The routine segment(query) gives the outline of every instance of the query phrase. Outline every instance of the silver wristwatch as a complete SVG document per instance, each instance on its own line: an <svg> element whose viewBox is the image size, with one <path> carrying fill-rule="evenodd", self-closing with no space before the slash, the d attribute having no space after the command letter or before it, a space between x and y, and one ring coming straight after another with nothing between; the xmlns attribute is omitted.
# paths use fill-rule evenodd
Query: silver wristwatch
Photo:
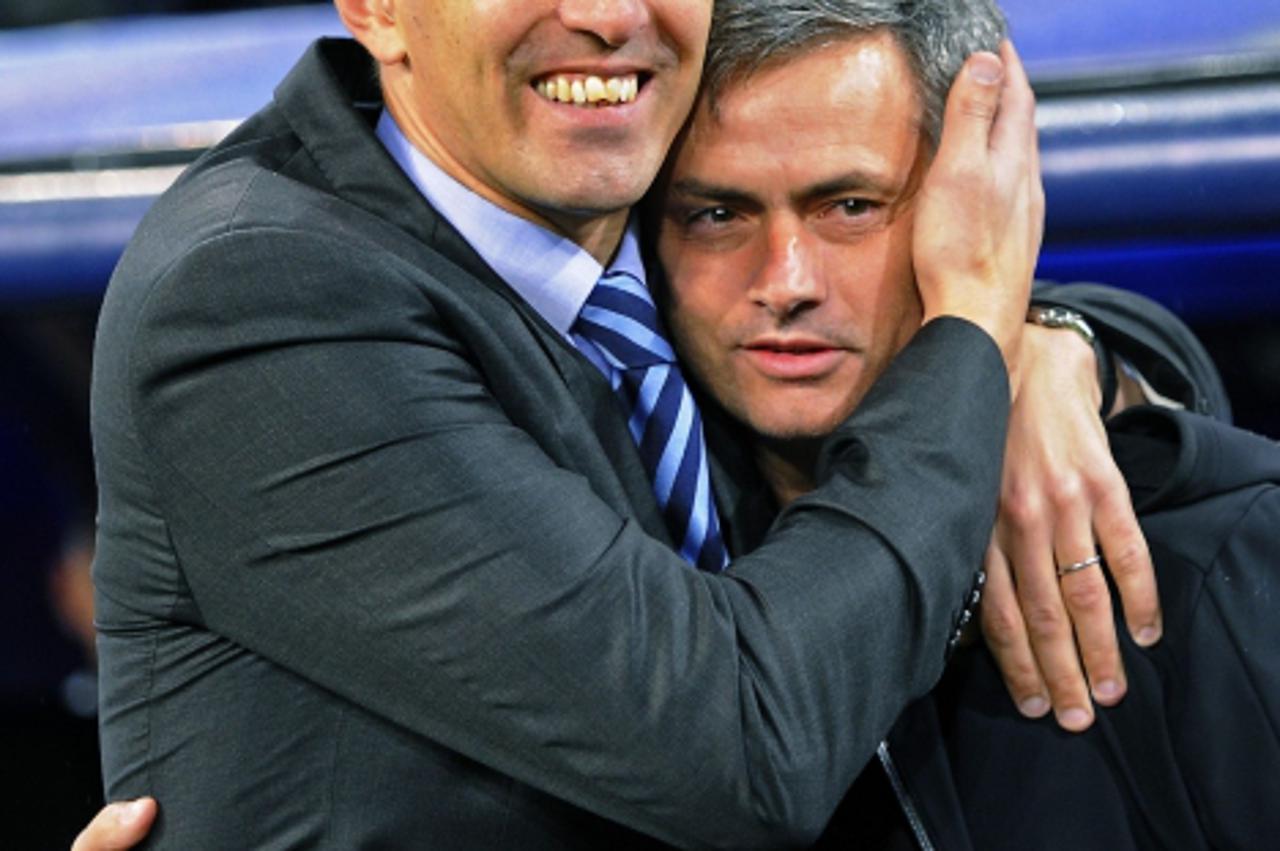
<svg viewBox="0 0 1280 851"><path fill-rule="evenodd" d="M1096 336L1092 328L1080 313L1063 307L1039 305L1034 304L1029 307L1026 319L1031 323L1049 328L1065 328L1074 331L1082 337L1091 347L1095 345Z"/></svg>

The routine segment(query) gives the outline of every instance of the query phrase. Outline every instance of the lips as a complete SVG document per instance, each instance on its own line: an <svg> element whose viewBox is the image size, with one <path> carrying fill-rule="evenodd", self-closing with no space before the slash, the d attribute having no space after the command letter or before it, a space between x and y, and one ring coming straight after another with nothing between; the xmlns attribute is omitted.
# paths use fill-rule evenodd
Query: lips
<svg viewBox="0 0 1280 851"><path fill-rule="evenodd" d="M848 349L825 340L809 339L781 339L769 338L752 341L741 348L742 355L760 372L770 378L789 381L817 380L829 375L849 353Z"/></svg>

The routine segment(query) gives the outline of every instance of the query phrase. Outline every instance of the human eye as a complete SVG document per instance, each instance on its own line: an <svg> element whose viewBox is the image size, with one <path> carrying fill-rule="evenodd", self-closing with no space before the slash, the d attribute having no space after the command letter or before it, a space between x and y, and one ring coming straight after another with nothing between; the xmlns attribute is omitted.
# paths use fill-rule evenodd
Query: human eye
<svg viewBox="0 0 1280 851"><path fill-rule="evenodd" d="M722 245L726 239L733 239L742 234L747 220L742 211L726 204L696 205L685 207L678 219L679 229L684 239L711 244Z"/></svg>
<svg viewBox="0 0 1280 851"><path fill-rule="evenodd" d="M686 212L686 227L691 228L697 227L708 228L714 228L726 225L736 220L737 214L727 206L720 205L694 209Z"/></svg>
<svg viewBox="0 0 1280 851"><path fill-rule="evenodd" d="M831 239L845 241L860 239L867 234L878 230L885 222L884 212L886 204L875 199L858 196L837 197L824 203L816 210L815 225Z"/></svg>
<svg viewBox="0 0 1280 851"><path fill-rule="evenodd" d="M839 198L829 204L826 212L845 218L854 219L866 217L878 210L879 204L869 199L857 197Z"/></svg>
<svg viewBox="0 0 1280 851"><path fill-rule="evenodd" d="M719 250L738 243L750 233L757 215L752 206L711 198L690 197L667 202L664 215L664 227L669 235L680 239L685 242Z"/></svg>

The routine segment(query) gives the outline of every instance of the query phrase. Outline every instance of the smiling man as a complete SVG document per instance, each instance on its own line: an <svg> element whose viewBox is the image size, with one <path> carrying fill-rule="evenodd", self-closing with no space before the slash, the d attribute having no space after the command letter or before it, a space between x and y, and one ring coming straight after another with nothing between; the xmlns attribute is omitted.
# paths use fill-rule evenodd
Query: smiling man
<svg viewBox="0 0 1280 851"><path fill-rule="evenodd" d="M727 564L720 519L734 515L722 478L712 487L699 414L655 317L629 209L649 184L695 97L711 9L710 0L338 0L356 41L319 42L278 88L274 102L202 159L156 204L117 269L103 308L95 362L93 429L101 492L97 566L104 768L109 798L154 794L162 803L155 844L180 848L303 846L557 847L652 844L770 848L813 840L902 708L933 685L974 594L995 508L1005 423L1042 218L1030 88L1012 51L973 57L957 84L932 170L918 181L912 249L922 327L885 372L886 379L822 445L823 472L815 491L794 501L762 545ZM779 375L818 359L857 384L865 326L822 331L852 350L809 355L751 336L752 356Z"/></svg>
<svg viewBox="0 0 1280 851"><path fill-rule="evenodd" d="M628 209L650 184L688 110L698 81L707 32L710 3L691 0L598 4L583 2L549 3L338 3L345 23L379 63L386 107L415 149L469 190L513 214L565 235L603 264L611 258L621 240Z"/></svg>

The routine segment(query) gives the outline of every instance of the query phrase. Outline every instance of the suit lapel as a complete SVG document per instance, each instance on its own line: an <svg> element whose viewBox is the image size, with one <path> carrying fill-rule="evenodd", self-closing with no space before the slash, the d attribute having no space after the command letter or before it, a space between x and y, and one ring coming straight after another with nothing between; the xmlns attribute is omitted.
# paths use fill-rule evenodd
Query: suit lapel
<svg viewBox="0 0 1280 851"><path fill-rule="evenodd" d="M276 90L274 101L336 193L344 199L405 232L467 273L470 279L506 301L559 378L573 403L569 406L548 398L543 416L556 419L559 432L577 436L589 431L596 438L601 456L595 460L575 454L568 461L590 478L596 490L624 516L633 517L650 535L670 544L669 534L640 459L611 389L598 371L485 263L459 233L426 201L377 139L374 129L382 104L373 63L359 43L345 39L322 39L314 43Z"/></svg>

